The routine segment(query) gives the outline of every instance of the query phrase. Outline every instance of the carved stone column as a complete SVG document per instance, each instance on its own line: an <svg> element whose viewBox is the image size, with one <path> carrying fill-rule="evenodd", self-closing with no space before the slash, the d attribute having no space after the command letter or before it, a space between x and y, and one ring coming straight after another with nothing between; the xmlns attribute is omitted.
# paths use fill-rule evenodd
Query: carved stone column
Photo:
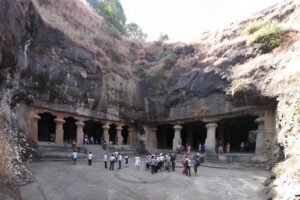
<svg viewBox="0 0 300 200"><path fill-rule="evenodd" d="M77 133L75 134L77 134L76 138L77 136L77 140L76 144L77 143L76 145L79 147L83 146L84 135L83 128L84 124L83 121L79 121L75 123L77 127Z"/></svg>
<svg viewBox="0 0 300 200"><path fill-rule="evenodd" d="M158 129L156 128L152 128L151 130L152 132L151 139L152 147L151 145L152 149L153 150L157 149L157 135L156 134Z"/></svg>
<svg viewBox="0 0 300 200"><path fill-rule="evenodd" d="M255 119L255 124L256 122L258 124L258 128L256 140L256 147L255 151L256 155L263 156L264 152L264 118L262 117L260 117Z"/></svg>
<svg viewBox="0 0 300 200"><path fill-rule="evenodd" d="M173 126L173 127L175 131L174 133L173 144L173 149L175 152L177 145L182 143L181 136L181 131L183 127L180 125L177 125Z"/></svg>
<svg viewBox="0 0 300 200"><path fill-rule="evenodd" d="M122 125L120 125L116 127L117 133L117 143L118 145L122 145L123 138L121 133L122 129Z"/></svg>
<svg viewBox="0 0 300 200"><path fill-rule="evenodd" d="M107 146L108 144L109 146L109 128L110 128L109 124L106 124L102 126L103 130L103 136Z"/></svg>
<svg viewBox="0 0 300 200"><path fill-rule="evenodd" d="M56 136L55 143L58 145L63 145L63 135L64 137L63 125L65 122L65 120L63 119L57 118L53 120L56 122L56 134L55 132Z"/></svg>
<svg viewBox="0 0 300 200"><path fill-rule="evenodd" d="M31 136L34 141L38 142L38 121L42 118L38 115L33 115L33 126Z"/></svg>
<svg viewBox="0 0 300 200"><path fill-rule="evenodd" d="M211 153L215 153L216 139L215 134L216 136L216 129L218 125L215 123L208 123L210 124L206 124L207 132L207 137L205 142L205 146L206 152Z"/></svg>
<svg viewBox="0 0 300 200"><path fill-rule="evenodd" d="M133 128L128 128L128 133L127 144L129 145L133 145Z"/></svg>

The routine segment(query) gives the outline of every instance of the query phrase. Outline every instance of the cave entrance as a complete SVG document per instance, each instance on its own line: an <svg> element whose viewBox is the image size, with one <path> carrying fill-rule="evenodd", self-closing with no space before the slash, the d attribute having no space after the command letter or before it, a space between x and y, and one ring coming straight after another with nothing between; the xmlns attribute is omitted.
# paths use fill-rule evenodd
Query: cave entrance
<svg viewBox="0 0 300 200"><path fill-rule="evenodd" d="M84 122L85 124L85 125L83 129L84 135L88 137L89 144L102 144L103 138L103 133L102 124L99 123L99 122L91 120L89 120Z"/></svg>
<svg viewBox="0 0 300 200"><path fill-rule="evenodd" d="M207 131L204 122L194 122L192 123L187 123L183 125L183 128L181 132L182 144L183 145L186 147L188 146L186 145L191 145L192 149L194 150L198 150L200 142L201 143L205 143L205 142L207 135Z"/></svg>
<svg viewBox="0 0 300 200"><path fill-rule="evenodd" d="M44 112L46 113L39 113L38 115L41 117L39 121L38 122L38 141L51 142L55 142L56 124L54 120L57 117L48 112Z"/></svg>
<svg viewBox="0 0 300 200"><path fill-rule="evenodd" d="M110 125L109 134L109 143L114 145L115 143L116 145L116 138L117 132L116 128L117 126L116 124L112 124Z"/></svg>
<svg viewBox="0 0 300 200"><path fill-rule="evenodd" d="M256 152L255 151L256 139L256 135L252 135L254 134L256 129L257 131L258 125L254 122L257 117L257 116L246 115L244 116L236 117L232 118L224 119L218 122L217 135L217 144L219 145L223 145L224 150L225 152L225 147L228 141L230 143L231 147L231 152L240 152L242 151L240 147L241 143L243 142L245 147L243 152L252 153Z"/></svg>
<svg viewBox="0 0 300 200"><path fill-rule="evenodd" d="M172 149L173 145L174 132L173 125L167 124L163 124L165 125L159 125L157 131L157 148L160 149Z"/></svg>
<svg viewBox="0 0 300 200"><path fill-rule="evenodd" d="M129 132L128 131L129 127L126 125L122 127L121 136L122 134L122 144L127 145L128 143L128 138Z"/></svg>
<svg viewBox="0 0 300 200"><path fill-rule="evenodd" d="M64 118L65 122L63 125L64 137L63 139L65 144L72 144L72 143L74 140L77 141L76 135L77 131L77 127L75 123L76 123L77 120L72 117L66 117L68 118Z"/></svg>

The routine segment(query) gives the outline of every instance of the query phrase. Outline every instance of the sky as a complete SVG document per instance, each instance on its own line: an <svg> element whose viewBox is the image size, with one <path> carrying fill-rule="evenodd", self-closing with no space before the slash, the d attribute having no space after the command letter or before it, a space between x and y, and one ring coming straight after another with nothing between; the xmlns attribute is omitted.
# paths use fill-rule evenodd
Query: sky
<svg viewBox="0 0 300 200"><path fill-rule="evenodd" d="M136 22L148 36L147 40L150 41L158 40L160 33L167 33L171 42L180 41L189 42L199 38L202 32L221 29L231 23L245 19L254 13L285 0L120 0L121 2L127 18L127 23Z"/></svg>

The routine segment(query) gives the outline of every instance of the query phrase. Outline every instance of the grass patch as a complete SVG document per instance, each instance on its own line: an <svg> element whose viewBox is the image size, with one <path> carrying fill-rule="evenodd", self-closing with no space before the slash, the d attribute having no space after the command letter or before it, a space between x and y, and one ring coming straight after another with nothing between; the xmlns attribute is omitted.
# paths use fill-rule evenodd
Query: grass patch
<svg viewBox="0 0 300 200"><path fill-rule="evenodd" d="M242 31L242 35L251 34L253 33L262 27L267 24L267 22L262 20L257 20L253 22L252 22L245 27Z"/></svg>
<svg viewBox="0 0 300 200"><path fill-rule="evenodd" d="M258 47L264 53L269 52L273 49L279 46L283 41L283 30L276 21L272 21L268 22L259 20L260 21L253 22L246 27L242 32L243 33L249 33L251 34L247 40L247 42L246 40L247 46L251 46L258 45L257 49Z"/></svg>

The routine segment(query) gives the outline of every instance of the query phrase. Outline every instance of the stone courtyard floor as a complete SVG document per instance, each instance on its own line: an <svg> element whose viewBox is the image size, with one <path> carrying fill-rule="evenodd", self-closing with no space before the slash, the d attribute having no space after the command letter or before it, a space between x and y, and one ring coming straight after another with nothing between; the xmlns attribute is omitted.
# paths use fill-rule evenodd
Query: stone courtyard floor
<svg viewBox="0 0 300 200"><path fill-rule="evenodd" d="M193 172L191 178L182 174L180 168L176 168L176 172L159 172L153 175L148 171L143 168L137 170L132 166L119 170L111 171L104 169L103 162L94 162L92 166L87 166L87 163L79 160L75 166L70 162L57 162L49 161L47 162L35 162L29 163L29 167L33 173L34 177L34 182L21 187L22 199L27 200L130 200L128 199L137 200L187 200L232 200L253 200L266 199L262 190L264 189L263 182L270 172L256 169L224 169L200 166L198 177Z"/></svg>

